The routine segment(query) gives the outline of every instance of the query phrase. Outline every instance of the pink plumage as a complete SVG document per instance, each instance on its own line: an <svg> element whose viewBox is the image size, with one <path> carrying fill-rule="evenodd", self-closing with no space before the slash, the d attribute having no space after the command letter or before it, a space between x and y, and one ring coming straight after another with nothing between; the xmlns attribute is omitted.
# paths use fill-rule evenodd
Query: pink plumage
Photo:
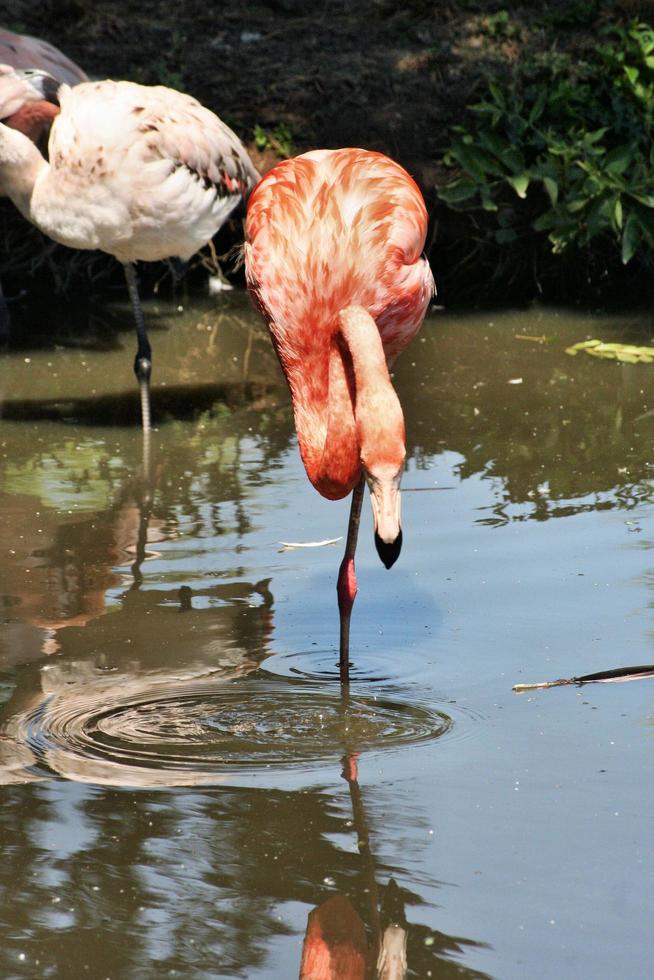
<svg viewBox="0 0 654 980"><path fill-rule="evenodd" d="M247 211L245 257L248 287L268 326L292 394L299 446L308 477L322 495L335 500L354 490L347 545L338 580L339 607L341 612L341 679L347 680L350 613L357 589L354 560L364 478L371 491L377 550L387 568L398 558L401 542L399 486L405 458L404 421L399 401L389 378L388 366L416 335L435 290L430 266L422 255L427 229L427 212L417 185L401 166L382 154L360 149L315 150L277 165L253 190Z"/></svg>
<svg viewBox="0 0 654 980"><path fill-rule="evenodd" d="M316 329L330 337L336 328L336 314L348 305L359 305L368 310L378 324L388 359L393 359L409 343L419 328L435 286L427 260L421 257L427 229L427 216L423 198L415 182L401 166L384 155L362 149L315 150L277 165L259 184L249 201L247 225L247 270L249 287L253 290L280 344L301 342L302 330L314 341Z"/></svg>

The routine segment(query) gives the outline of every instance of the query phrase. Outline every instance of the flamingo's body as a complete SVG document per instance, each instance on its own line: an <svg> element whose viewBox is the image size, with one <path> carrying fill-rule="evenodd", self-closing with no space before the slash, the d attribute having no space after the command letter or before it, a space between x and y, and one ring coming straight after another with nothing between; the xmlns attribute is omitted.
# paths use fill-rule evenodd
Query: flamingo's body
<svg viewBox="0 0 654 980"><path fill-rule="evenodd" d="M401 542L399 484L405 457L403 416L387 368L412 339L420 327L435 286L431 271L422 255L428 219L420 190L401 166L381 154L355 149L313 151L279 165L261 181L248 202L245 257L248 285L266 321L291 390L300 449L309 479L322 495L335 500L355 491L345 558L340 571L338 588L341 613L341 671L346 673L349 615L356 591L354 560L363 475L370 486L378 551L387 568L396 560Z"/></svg>
<svg viewBox="0 0 654 980"><path fill-rule="evenodd" d="M55 241L79 249L99 249L113 255L124 264L136 317L139 342L135 369L141 385L144 409L144 428L149 428L149 406L146 411L151 352L144 329L132 263L176 256L187 260L213 236L239 202L255 184L259 176L239 139L218 117L190 96L161 86L148 87L129 82L106 80L59 88L60 113L52 124L49 143L49 164L27 138L0 125L0 188L27 218Z"/></svg>

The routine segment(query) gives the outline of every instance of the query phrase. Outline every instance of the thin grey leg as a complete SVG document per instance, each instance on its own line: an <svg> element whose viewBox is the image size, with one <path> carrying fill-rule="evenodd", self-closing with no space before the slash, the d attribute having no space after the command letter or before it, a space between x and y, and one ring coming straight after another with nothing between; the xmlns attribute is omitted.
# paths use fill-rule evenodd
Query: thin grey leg
<svg viewBox="0 0 654 980"><path fill-rule="evenodd" d="M140 392L143 433L149 433L151 428L150 389L150 381L152 366L152 352L145 328L144 318L139 297L136 270L133 263L124 263L124 271L135 319L137 338L137 350L134 362L134 371L139 384Z"/></svg>

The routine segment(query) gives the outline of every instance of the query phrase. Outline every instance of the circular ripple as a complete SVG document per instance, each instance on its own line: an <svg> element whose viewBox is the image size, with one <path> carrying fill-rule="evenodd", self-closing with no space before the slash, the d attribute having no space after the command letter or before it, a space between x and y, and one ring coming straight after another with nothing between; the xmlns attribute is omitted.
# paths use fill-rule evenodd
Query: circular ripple
<svg viewBox="0 0 654 980"><path fill-rule="evenodd" d="M36 764L69 779L110 785L171 786L256 783L278 774L332 766L346 753L384 751L440 737L450 729L453 720L446 713L387 697L353 691L345 699L336 687L312 684L259 672L246 678L152 685L133 677L124 685L86 684L52 694L35 708L11 719L11 737L28 748Z"/></svg>
<svg viewBox="0 0 654 980"><path fill-rule="evenodd" d="M365 652L358 652L350 667L350 683L406 683L424 674L425 665L424 657L410 652L403 653L401 658L392 658L388 655ZM339 682L338 653L333 649L327 649L274 654L266 658L265 667L269 671L280 676L302 678L309 680Z"/></svg>

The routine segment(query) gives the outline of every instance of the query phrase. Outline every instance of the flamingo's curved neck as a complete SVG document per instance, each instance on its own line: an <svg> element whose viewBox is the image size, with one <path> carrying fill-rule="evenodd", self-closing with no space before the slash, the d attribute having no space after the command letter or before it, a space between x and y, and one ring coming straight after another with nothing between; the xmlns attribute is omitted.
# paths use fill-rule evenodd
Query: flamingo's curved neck
<svg viewBox="0 0 654 980"><path fill-rule="evenodd" d="M326 349L312 351L313 356L304 356L296 369L286 369L293 399L296 428L301 455L309 478L322 495L332 499L339 499L347 495L360 478L360 465L354 413L353 375L349 357L337 335L327 340Z"/></svg>
<svg viewBox="0 0 654 980"><path fill-rule="evenodd" d="M30 208L31 196L38 178L49 169L49 165L39 150L29 138L19 131L0 123L0 194L8 196L22 213L31 220Z"/></svg>
<svg viewBox="0 0 654 980"><path fill-rule="evenodd" d="M400 402L391 382L384 349L377 325L371 315L363 307L351 306L341 311L339 317L341 332L352 359L356 393L355 408L356 429L361 463L368 473L388 467L397 472L402 466L405 454L405 435L404 420Z"/></svg>
<svg viewBox="0 0 654 980"><path fill-rule="evenodd" d="M339 331L331 338L328 354L314 364L305 364L298 378L290 377L300 449L309 478L319 492L328 498L338 499L347 495L360 481L362 464L368 469L379 461L400 467L404 456L404 421L399 401L390 381L380 334L374 319L361 307L349 307L338 314Z"/></svg>

